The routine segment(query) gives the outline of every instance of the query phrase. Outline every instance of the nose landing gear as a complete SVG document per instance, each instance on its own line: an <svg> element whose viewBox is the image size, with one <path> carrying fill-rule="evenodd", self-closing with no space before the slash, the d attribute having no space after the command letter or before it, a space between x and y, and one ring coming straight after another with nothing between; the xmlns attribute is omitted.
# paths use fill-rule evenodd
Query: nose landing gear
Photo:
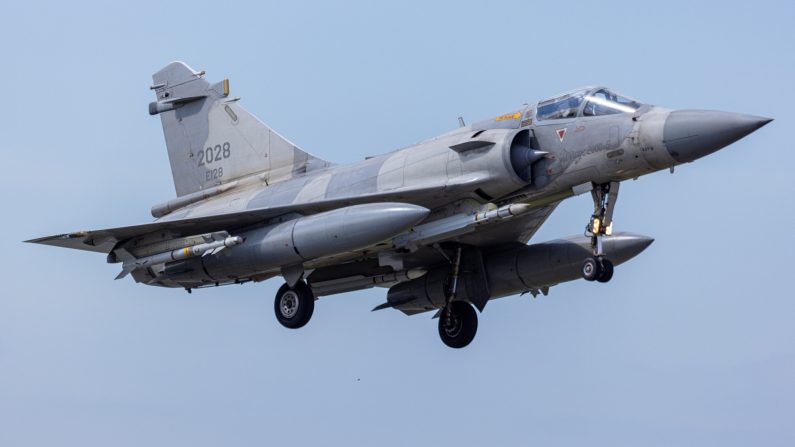
<svg viewBox="0 0 795 447"><path fill-rule="evenodd" d="M613 263L605 255L603 245L603 237L611 235L613 221L612 219L620 183L616 182L595 185L591 192L594 205L594 211L586 228L585 234L591 237L591 244L594 256L585 259L581 270L583 278L589 281L607 282L612 278L614 269Z"/></svg>
<svg viewBox="0 0 795 447"><path fill-rule="evenodd" d="M585 259L583 263L581 272L584 279L588 281L596 281L604 283L608 282L612 278L614 269L613 263L608 259L607 259L602 256L590 257Z"/></svg>

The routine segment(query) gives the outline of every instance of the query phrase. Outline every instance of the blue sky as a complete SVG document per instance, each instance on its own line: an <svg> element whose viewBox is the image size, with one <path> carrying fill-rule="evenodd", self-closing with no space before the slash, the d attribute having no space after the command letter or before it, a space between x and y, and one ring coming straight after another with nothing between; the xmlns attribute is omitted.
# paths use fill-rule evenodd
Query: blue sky
<svg viewBox="0 0 795 447"><path fill-rule="evenodd" d="M790 278L795 236L792 136L795 8L791 2L500 2L288 3L251 6L195 1L191 2L69 3L15 2L4 6L0 22L0 82L7 99L0 111L3 133L2 293L0 297L0 446L274 445L646 445L792 445L795 441L795 305ZM444 348L428 315L407 317L396 311L369 312L385 298L382 288L321 299L310 324L299 332L282 329L272 315L272 299L280 281L199 291L164 290L113 280L119 266L106 264L102 255L21 244L21 240L68 231L147 222L149 206L174 196L160 122L146 113L152 73L176 58L206 71L209 80L228 78L244 106L300 146L326 159L347 163L400 147L455 127L457 115L476 121L580 85L603 84L644 101L672 108L707 108L770 116L777 121L706 160L624 184L616 213L616 229L652 235L657 241L604 286L579 281L554 287L547 298L510 297L490 303L482 316L477 339L464 351ZM587 197L566 201L537 234L536 242L581 232L590 211Z"/></svg>

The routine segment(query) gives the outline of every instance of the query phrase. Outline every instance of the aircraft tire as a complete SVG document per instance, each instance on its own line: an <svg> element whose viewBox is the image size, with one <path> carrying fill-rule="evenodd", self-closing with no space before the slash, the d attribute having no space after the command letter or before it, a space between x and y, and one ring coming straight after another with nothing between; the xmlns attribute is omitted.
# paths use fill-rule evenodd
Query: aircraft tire
<svg viewBox="0 0 795 447"><path fill-rule="evenodd" d="M311 318L313 313L315 298L311 290L303 281L299 281L293 289L288 284L284 284L277 292L274 303L274 309L276 317L280 324L287 328L294 329L300 328L307 324Z"/></svg>
<svg viewBox="0 0 795 447"><path fill-rule="evenodd" d="M600 264L601 270L599 276L597 277L597 281L602 283L606 283L610 281L613 276L614 270L614 265L610 260L602 258Z"/></svg>
<svg viewBox="0 0 795 447"><path fill-rule="evenodd" d="M455 301L450 304L451 308L451 317L448 319L446 315L447 311L443 309L439 319L438 327L440 337L445 345L452 348L462 348L470 344L476 335L478 323L478 318L475 310L469 303L461 301Z"/></svg>
<svg viewBox="0 0 795 447"><path fill-rule="evenodd" d="M589 281L593 281L599 278L601 274L602 270L602 265L597 259L593 257L589 257L584 260L581 269L582 276L585 280Z"/></svg>

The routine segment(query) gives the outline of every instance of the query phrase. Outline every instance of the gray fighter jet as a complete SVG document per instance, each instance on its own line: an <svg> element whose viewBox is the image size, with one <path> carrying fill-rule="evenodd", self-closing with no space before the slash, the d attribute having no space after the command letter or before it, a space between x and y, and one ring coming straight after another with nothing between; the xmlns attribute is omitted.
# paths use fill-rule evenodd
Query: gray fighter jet
<svg viewBox="0 0 795 447"><path fill-rule="evenodd" d="M621 181L693 161L725 147L770 122L769 118L706 110L672 110L643 103L604 87L581 88L469 126L459 119L459 128L414 145L349 165L336 165L307 153L250 114L230 95L228 80L212 84L183 62L173 62L153 75L155 99L148 112L161 118L177 196L150 209L156 221L139 225L57 235L27 241L107 254L107 262L121 264L120 278L131 275L136 282L186 290L264 280L280 275L286 280L274 299L275 318L287 328L301 328L311 319L316 298L375 286L388 288L386 302L373 310L392 308L409 315L434 311L442 341L454 349L469 345L476 333L478 317L490 299L523 293L546 294L551 286L580 278L605 283L613 277L614 267L636 256L654 241L648 236L613 231L613 213ZM590 194L594 206L582 235L530 245L526 244L562 200L580 194Z"/></svg>

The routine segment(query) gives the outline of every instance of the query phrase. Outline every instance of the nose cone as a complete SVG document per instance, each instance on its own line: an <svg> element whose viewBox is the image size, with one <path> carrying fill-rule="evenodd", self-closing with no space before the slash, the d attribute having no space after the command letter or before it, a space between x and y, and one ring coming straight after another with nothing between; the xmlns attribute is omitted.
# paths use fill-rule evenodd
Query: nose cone
<svg viewBox="0 0 795 447"><path fill-rule="evenodd" d="M742 138L770 122L770 118L727 112L703 110L677 110L670 113L664 124L663 139L668 151L675 160L680 163L689 162L714 152Z"/></svg>

